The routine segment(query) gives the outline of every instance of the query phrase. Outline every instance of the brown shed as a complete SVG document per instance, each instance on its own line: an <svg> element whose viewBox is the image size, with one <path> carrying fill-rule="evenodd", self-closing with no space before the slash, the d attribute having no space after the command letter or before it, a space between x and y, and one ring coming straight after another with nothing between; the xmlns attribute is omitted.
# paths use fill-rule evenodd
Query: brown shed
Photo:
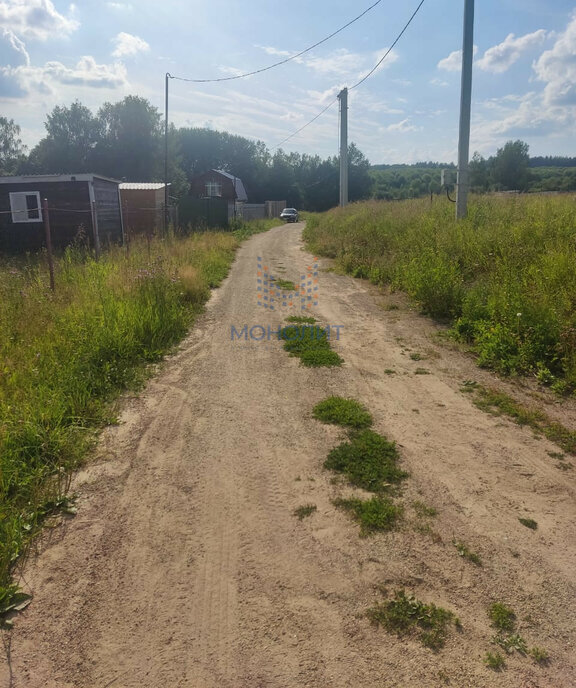
<svg viewBox="0 0 576 688"><path fill-rule="evenodd" d="M152 234L163 226L164 194L164 183L146 183L124 182L119 185L125 227L130 235L143 233Z"/></svg>

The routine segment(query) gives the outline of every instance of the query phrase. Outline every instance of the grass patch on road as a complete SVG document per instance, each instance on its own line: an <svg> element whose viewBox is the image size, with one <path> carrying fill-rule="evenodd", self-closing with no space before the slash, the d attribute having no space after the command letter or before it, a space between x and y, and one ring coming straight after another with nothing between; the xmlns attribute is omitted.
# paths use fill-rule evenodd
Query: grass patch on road
<svg viewBox="0 0 576 688"><path fill-rule="evenodd" d="M516 624L516 615L512 609L504 604L499 602L495 602L488 608L488 616L494 628L500 631L510 632L514 631Z"/></svg>
<svg viewBox="0 0 576 688"><path fill-rule="evenodd" d="M284 342L284 348L290 355L298 357L303 365L309 367L332 367L342 365L343 360L336 352L331 349L330 342L329 327L323 328L317 325L305 324L294 324L286 326L282 329L279 336Z"/></svg>
<svg viewBox="0 0 576 688"><path fill-rule="evenodd" d="M297 316L293 315L286 318L286 322L301 324L313 324L317 322L316 319L310 316Z"/></svg>
<svg viewBox="0 0 576 688"><path fill-rule="evenodd" d="M519 522L524 526L532 530L537 530L538 526L537 522L533 519L529 518L518 518Z"/></svg>
<svg viewBox="0 0 576 688"><path fill-rule="evenodd" d="M398 467L399 454L395 443L368 429L353 434L350 440L341 444L330 452L324 464L325 468L344 474L352 485L377 493L382 493L406 478L408 474Z"/></svg>
<svg viewBox="0 0 576 688"><path fill-rule="evenodd" d="M322 422L330 424L334 424L355 429L361 429L370 427L373 422L372 416L363 405L353 399L333 396L318 403L313 410L313 417Z"/></svg>
<svg viewBox="0 0 576 688"><path fill-rule="evenodd" d="M294 510L294 515L298 517L299 520L303 520L304 518L308 517L317 511L317 506L312 504L306 504L308 505L303 505L299 507Z"/></svg>
<svg viewBox="0 0 576 688"><path fill-rule="evenodd" d="M275 286L280 289L288 291L296 291L297 288L294 282L288 280L278 279L275 282Z"/></svg>
<svg viewBox="0 0 576 688"><path fill-rule="evenodd" d="M389 498L376 496L368 500L364 500L357 498L341 498L334 500L334 505L351 513L356 521L360 524L360 532L361 536L367 536L379 532L388 531L393 528L403 512L402 507L394 504Z"/></svg>
<svg viewBox="0 0 576 688"><path fill-rule="evenodd" d="M481 567L482 563L480 556L476 553L470 550L470 548L464 543L453 539L453 543L458 552L460 556L474 564Z"/></svg>
<svg viewBox="0 0 576 688"><path fill-rule="evenodd" d="M445 645L451 625L460 626L459 620L453 613L432 603L427 604L417 599L412 595L406 594L405 590L397 590L394 599L371 608L367 612L368 618L376 625L381 625L389 632L402 637L415 634L423 645L435 651L439 650Z"/></svg>

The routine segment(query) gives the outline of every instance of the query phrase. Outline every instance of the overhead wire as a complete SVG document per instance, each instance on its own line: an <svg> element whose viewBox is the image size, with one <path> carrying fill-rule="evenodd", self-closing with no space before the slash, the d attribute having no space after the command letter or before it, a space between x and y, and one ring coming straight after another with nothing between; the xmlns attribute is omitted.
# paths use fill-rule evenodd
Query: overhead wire
<svg viewBox="0 0 576 688"><path fill-rule="evenodd" d="M335 31L321 40L296 54L263 68L242 74L232 76L209 79L192 79L166 74L169 78L192 83L211 83L235 80L259 74L289 62L298 58L322 44L326 42L356 22L368 13L375 7L383 1L377 0L363 12Z"/></svg>
<svg viewBox="0 0 576 688"><path fill-rule="evenodd" d="M390 53L408 28L426 0L421 0L412 15L394 41L384 55L368 73L348 90L352 90L356 88L366 81L378 68ZM336 102L338 98L336 98L326 107L312 119L296 131L284 139L278 144L271 149L275 149L282 145L295 136L308 126L318 119L322 115Z"/></svg>

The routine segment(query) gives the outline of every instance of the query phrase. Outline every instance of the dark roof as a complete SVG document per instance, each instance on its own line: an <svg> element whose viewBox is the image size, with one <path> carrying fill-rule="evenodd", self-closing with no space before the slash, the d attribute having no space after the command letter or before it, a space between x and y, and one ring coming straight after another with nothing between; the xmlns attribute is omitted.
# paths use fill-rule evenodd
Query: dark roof
<svg viewBox="0 0 576 688"><path fill-rule="evenodd" d="M233 181L234 187L236 192L236 196L237 200L242 201L247 201L248 197L247 196L246 191L241 178L227 172L220 170L213 169L212 172L215 172Z"/></svg>

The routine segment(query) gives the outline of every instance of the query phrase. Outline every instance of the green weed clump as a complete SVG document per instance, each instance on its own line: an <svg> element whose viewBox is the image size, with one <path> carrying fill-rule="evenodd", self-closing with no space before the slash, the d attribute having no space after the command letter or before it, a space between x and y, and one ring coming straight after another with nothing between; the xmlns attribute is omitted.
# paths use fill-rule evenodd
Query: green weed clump
<svg viewBox="0 0 576 688"><path fill-rule="evenodd" d="M0 593L0 610L9 608L17 592L10 582L14 566L44 522L54 513L71 510L66 497L71 471L77 468L100 428L115 419L112 403L122 391L140 384L145 377L146 364L157 361L183 337L209 297L210 288L219 284L227 274L239 240L233 233L210 232L179 239L170 236L163 240L133 240L127 248L113 247L96 263L88 250L73 246L55 260L56 290L51 293L43 256L16 258L0 263Z"/></svg>
<svg viewBox="0 0 576 688"><path fill-rule="evenodd" d="M294 515L298 517L299 520L302 520L317 511L317 506L312 504L307 504L299 507L294 510Z"/></svg>
<svg viewBox="0 0 576 688"><path fill-rule="evenodd" d="M478 554L470 550L468 546L465 543L454 540L453 543L457 550L460 556L464 558L478 566L482 567L482 560Z"/></svg>
<svg viewBox="0 0 576 688"><path fill-rule="evenodd" d="M394 599L371 608L367 613L368 618L375 624L383 626L388 632L394 633L400 637L412 634L416 634L423 645L433 650L438 651L445 645L451 624L459 627L460 623L453 613L432 603L427 604L417 599L412 595L406 594L405 590L400 590L395 593Z"/></svg>
<svg viewBox="0 0 576 688"><path fill-rule="evenodd" d="M344 361L336 352L331 349L329 329L315 325L301 324L295 324L284 327L279 334L280 339L284 340L284 348L290 355L299 357L303 365L309 367L319 367L323 366L332 367L341 365Z"/></svg>
<svg viewBox="0 0 576 688"><path fill-rule="evenodd" d="M576 242L576 205L572 196L554 197L527 195L513 198L491 197L471 197L467 219L455 222L452 205L438 198L434 204L421 200L392 203L373 201L354 204L310 217L303 235L314 253L335 257L339 270L405 291L419 303L423 312L450 323L455 337L471 346L477 352L479 364L506 374L532 374L559 393L568 394L576 390L576 321L573 305L576 301L576 272L574 268L574 246Z"/></svg>
<svg viewBox="0 0 576 688"><path fill-rule="evenodd" d="M389 498L376 496L368 500L364 500L357 498L352 498L346 499L340 498L333 501L336 506L352 513L353 517L360 525L360 535L364 537L379 532L391 530L402 515L403 511L402 507L395 505Z"/></svg>
<svg viewBox="0 0 576 688"><path fill-rule="evenodd" d="M345 475L351 484L369 491L379 493L384 491L403 480L408 474L398 467L399 454L395 443L369 429L365 429L355 434L347 441L330 451L324 464L325 468Z"/></svg>
<svg viewBox="0 0 576 688"><path fill-rule="evenodd" d="M484 662L487 667L495 671L500 671L505 668L505 661L502 655L498 652L492 653L487 651L484 658Z"/></svg>
<svg viewBox="0 0 576 688"><path fill-rule="evenodd" d="M341 397L333 396L318 403L313 410L313 417L325 423L335 424L355 429L363 429L371 426L373 422L372 416L363 405L353 399L349 399Z"/></svg>
<svg viewBox="0 0 576 688"><path fill-rule="evenodd" d="M492 623L493 627L500 631L513 632L516 625L516 616L513 610L504 604L499 602L495 602L490 607L488 611L488 615Z"/></svg>

